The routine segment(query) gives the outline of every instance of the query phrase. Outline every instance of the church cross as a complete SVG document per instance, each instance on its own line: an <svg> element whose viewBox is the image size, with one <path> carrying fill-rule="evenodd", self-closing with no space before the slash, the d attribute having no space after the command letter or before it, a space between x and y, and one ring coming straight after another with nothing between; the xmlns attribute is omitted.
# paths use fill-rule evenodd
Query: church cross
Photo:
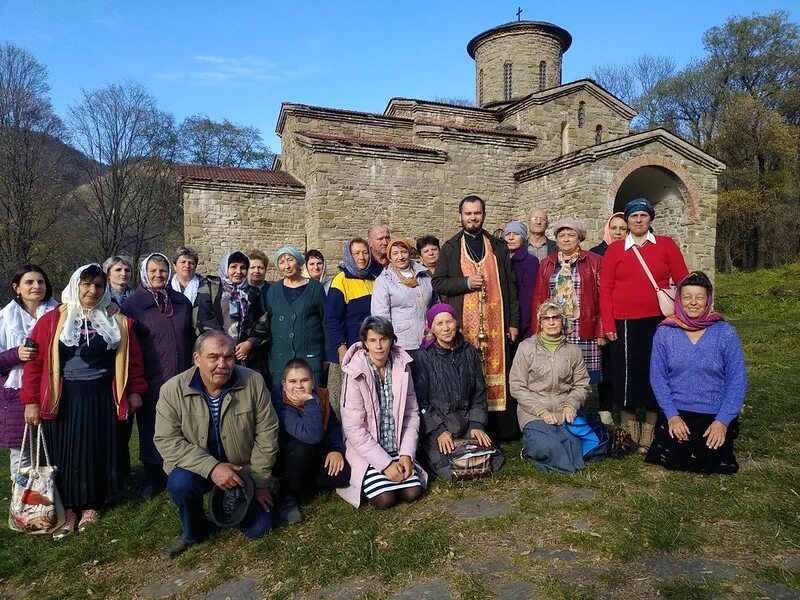
<svg viewBox="0 0 800 600"><path fill-rule="evenodd" d="M517 10L516 15L518 19L519 22L521 19L522 10L521 7L518 7L518 12Z"/></svg>

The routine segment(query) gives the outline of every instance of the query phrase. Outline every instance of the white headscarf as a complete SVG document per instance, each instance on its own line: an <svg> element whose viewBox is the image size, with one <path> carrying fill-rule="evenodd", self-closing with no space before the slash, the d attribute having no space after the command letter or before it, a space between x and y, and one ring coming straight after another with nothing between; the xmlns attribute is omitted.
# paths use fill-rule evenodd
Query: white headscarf
<svg viewBox="0 0 800 600"><path fill-rule="evenodd" d="M91 266L97 266L102 271L101 267L96 262L79 267L73 274L62 294L62 303L67 306L65 323L59 339L68 347L78 346L80 341L81 328L89 329L90 323L102 337L110 349L114 349L119 345L121 337L119 326L115 318L108 315L107 308L111 302L111 295L107 281L103 296L94 307L87 309L80 304L79 287L81 273Z"/></svg>
<svg viewBox="0 0 800 600"><path fill-rule="evenodd" d="M6 305L0 312L0 352L20 347L24 342L25 338L29 336L34 326L43 315L57 306L57 302L51 297L40 304L36 311L35 318L31 316L17 301L13 300ZM21 363L10 370L4 388L21 389L23 367Z"/></svg>
<svg viewBox="0 0 800 600"><path fill-rule="evenodd" d="M194 305L198 292L200 280L200 276L195 273L187 286L183 289L181 288L181 284L176 273L171 278L171 282L170 284L173 290L179 293L183 293L186 298Z"/></svg>

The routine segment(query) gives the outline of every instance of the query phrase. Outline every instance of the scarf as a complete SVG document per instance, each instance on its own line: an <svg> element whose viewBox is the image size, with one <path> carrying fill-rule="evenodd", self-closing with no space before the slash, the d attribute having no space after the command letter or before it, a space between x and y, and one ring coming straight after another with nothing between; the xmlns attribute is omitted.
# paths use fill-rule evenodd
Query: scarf
<svg viewBox="0 0 800 600"><path fill-rule="evenodd" d="M107 308L111 302L111 297L108 282L102 297L92 308L85 308L80 304L79 294L80 274L92 265L100 267L95 262L80 267L74 272L62 293L62 302L66 307L66 316L59 340L70 348L80 346L81 330L89 330L92 325L105 341L109 349L114 349L119 345L121 337L119 326L115 318L108 315Z"/></svg>
<svg viewBox="0 0 800 600"><path fill-rule="evenodd" d="M359 269L356 265L350 250L350 245L349 241L345 241L343 248L343 256L342 261L338 267L352 277L360 279L366 279L371 277L369 270L372 260L372 256L370 251L367 266L363 269Z"/></svg>
<svg viewBox="0 0 800 600"><path fill-rule="evenodd" d="M0 311L0 351L5 351L20 347L30 334L34 326L43 315L57 306L57 302L52 298L45 300L37 307L35 317L31 316L15 299L10 302ZM6 388L20 389L22 384L23 363L14 367L10 370L4 386Z"/></svg>
<svg viewBox="0 0 800 600"><path fill-rule="evenodd" d="M228 277L227 272L231 255L236 254L243 254L240 252L232 252L222 258L219 267L219 273L221 284L223 290L221 300L229 300L229 314L232 320L242 323L246 317L249 305L248 291L250 286L247 282L247 277L238 285L233 283Z"/></svg>
<svg viewBox="0 0 800 600"><path fill-rule="evenodd" d="M194 305L199 288L200 278L197 274L194 274L187 287L182 289L179 281L177 275L173 275L171 279L171 286L174 291L181 293Z"/></svg>
<svg viewBox="0 0 800 600"><path fill-rule="evenodd" d="M694 319L687 316L680 301L680 287L676 290L675 303L675 314L664 319L659 325L680 328L689 331L699 331L704 329L716 322L725 320L723 316L717 312L712 311L713 305L713 294L709 294L706 305L702 314L698 317Z"/></svg>
<svg viewBox="0 0 800 600"><path fill-rule="evenodd" d="M167 317L172 317L174 314L174 310L169 298L166 288L158 289L154 289L151 284L147 271L147 267L148 263L152 258L157 257L163 258L168 267L167 281L170 281L172 274L170 263L167 257L160 253L152 253L141 262L140 269L140 285L151 293L160 312Z"/></svg>
<svg viewBox="0 0 800 600"><path fill-rule="evenodd" d="M559 250L558 257L560 268L556 274L553 300L563 308L565 315L570 322L575 320L579 317L578 300L575 291L575 287L572 278L572 266L578 259L580 255L578 253L571 257L564 257L563 253Z"/></svg>
<svg viewBox="0 0 800 600"><path fill-rule="evenodd" d="M330 414L331 408L327 389L320 389L318 388L314 390L314 395L317 399L321 407L323 414L323 431L327 431L330 419ZM304 411L304 407L299 407L292 403L288 398L285 390L282 390L282 397L283 403L297 410L302 414Z"/></svg>
<svg viewBox="0 0 800 600"><path fill-rule="evenodd" d="M607 245L611 245L613 241L611 237L610 224L613 219L617 217L624 218L624 212L614 212L611 216L607 221L604 227L603 240Z"/></svg>
<svg viewBox="0 0 800 600"><path fill-rule="evenodd" d="M116 290L112 287L108 287L111 295L112 301L121 307L124 302L128 297L132 295L134 290L127 286L124 291L120 292Z"/></svg>
<svg viewBox="0 0 800 600"><path fill-rule="evenodd" d="M413 266L410 265L408 270L410 270L412 274L410 278L402 274L400 270L392 267L392 269L402 284L410 288L418 287L418 283Z"/></svg>
<svg viewBox="0 0 800 600"><path fill-rule="evenodd" d="M563 331L559 336L554 338L547 335L540 331L539 335L539 339L542 344L550 353L554 353L555 350L558 346L565 338Z"/></svg>

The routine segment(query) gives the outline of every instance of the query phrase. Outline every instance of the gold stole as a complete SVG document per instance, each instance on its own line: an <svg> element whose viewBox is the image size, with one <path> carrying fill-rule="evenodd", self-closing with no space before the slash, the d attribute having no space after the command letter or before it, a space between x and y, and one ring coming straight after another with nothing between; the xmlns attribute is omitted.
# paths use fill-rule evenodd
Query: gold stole
<svg viewBox="0 0 800 600"><path fill-rule="evenodd" d="M471 260L464 237L462 235L460 267L464 276L477 275L479 271L484 276L486 297L483 308L484 330L488 336L488 344L487 355L483 371L488 390L488 411L504 411L506 407L506 378L504 312L497 260L489 240L483 235L485 248L484 257L479 263ZM464 295L462 322L462 333L469 342L478 347L477 339L480 323L479 291L475 290Z"/></svg>

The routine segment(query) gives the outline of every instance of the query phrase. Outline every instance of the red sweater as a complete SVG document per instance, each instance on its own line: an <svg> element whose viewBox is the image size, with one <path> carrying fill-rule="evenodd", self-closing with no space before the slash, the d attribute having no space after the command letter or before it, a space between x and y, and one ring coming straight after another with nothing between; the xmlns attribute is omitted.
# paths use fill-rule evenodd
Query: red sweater
<svg viewBox="0 0 800 600"><path fill-rule="evenodd" d="M65 319L65 306L60 304L57 308L47 313L39 319L30 335L39 351L34 359L25 363L23 370L22 386L20 397L23 404L40 404L42 419L55 419L57 416L63 381L60 364L51 364L51 359L55 354L53 347L59 343L57 336ZM140 346L133 327L133 320L120 315L116 318L126 321L127 344L120 343L115 353L115 373L111 384L118 420L122 421L126 419L129 413L127 397L129 393L143 394L148 388Z"/></svg>
<svg viewBox="0 0 800 600"><path fill-rule="evenodd" d="M620 240L609 245L603 260L600 275L600 303L604 333L616 332L615 319L622 320L652 317L661 315L655 291L632 248L624 250L625 240ZM677 285L688 273L682 253L673 239L666 236L656 236L656 243L646 243L639 251L660 288L668 288L670 279Z"/></svg>

